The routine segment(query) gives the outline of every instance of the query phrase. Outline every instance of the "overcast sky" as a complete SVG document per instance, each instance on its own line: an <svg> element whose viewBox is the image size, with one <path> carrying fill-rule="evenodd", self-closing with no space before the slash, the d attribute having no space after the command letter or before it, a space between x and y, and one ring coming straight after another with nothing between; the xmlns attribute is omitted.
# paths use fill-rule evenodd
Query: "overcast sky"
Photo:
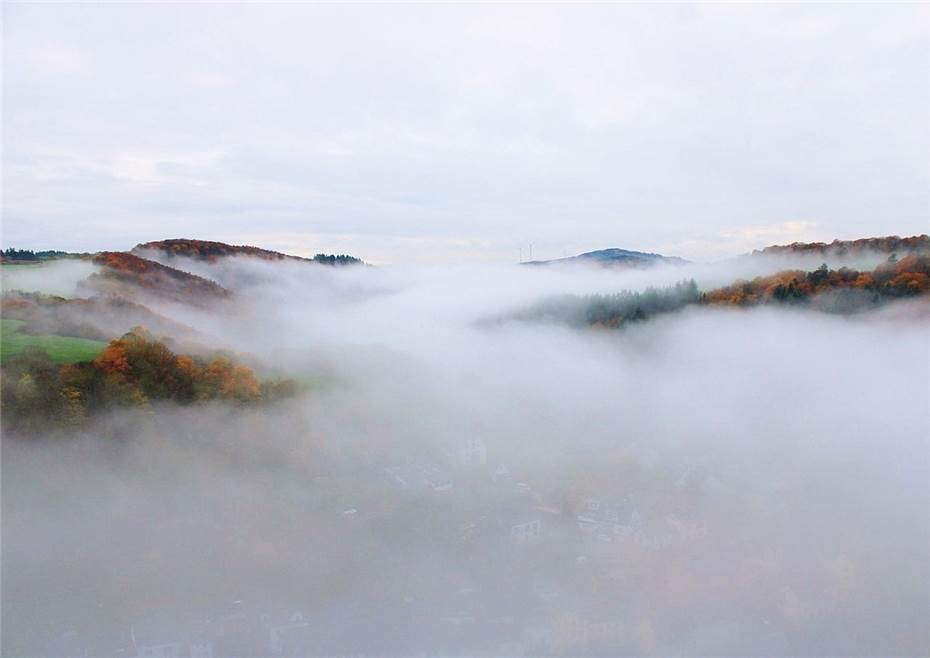
<svg viewBox="0 0 930 658"><path fill-rule="evenodd" d="M926 5L465 5L3 4L3 245L74 250L122 249L146 240L183 236L253 244L300 254L348 252L373 262L517 260L519 248L533 243L536 258L617 246L707 261L775 243L930 231L930 7Z"/></svg>

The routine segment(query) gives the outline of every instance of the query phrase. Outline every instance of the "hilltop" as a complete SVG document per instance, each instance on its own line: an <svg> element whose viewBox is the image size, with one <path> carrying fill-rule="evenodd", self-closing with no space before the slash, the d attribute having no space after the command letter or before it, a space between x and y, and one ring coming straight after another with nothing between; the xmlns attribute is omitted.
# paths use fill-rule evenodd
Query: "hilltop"
<svg viewBox="0 0 930 658"><path fill-rule="evenodd" d="M133 248L131 253L144 255L148 251L156 251L168 258L185 257L215 263L218 259L233 256L246 256L271 261L280 261L284 260L310 262L328 265L339 265L362 264L363 260L347 255L334 255L318 254L312 258L296 256L248 245L232 245L222 242L180 238L182 239L169 239L142 243Z"/></svg>
<svg viewBox="0 0 930 658"><path fill-rule="evenodd" d="M557 259L530 261L524 264L531 265L538 265L591 264L603 267L643 268L650 267L660 264L681 265L687 264L689 261L676 257L670 257L654 253L642 252L617 248L610 248L583 253L575 256Z"/></svg>
<svg viewBox="0 0 930 658"><path fill-rule="evenodd" d="M834 240L830 243L818 242L805 243L801 242L796 242L786 245L773 245L760 250L754 250L751 255L763 255L806 254L840 257L861 255L871 253L889 254L894 253L913 253L930 251L930 236L923 234L909 237L890 236L866 238L854 240Z"/></svg>

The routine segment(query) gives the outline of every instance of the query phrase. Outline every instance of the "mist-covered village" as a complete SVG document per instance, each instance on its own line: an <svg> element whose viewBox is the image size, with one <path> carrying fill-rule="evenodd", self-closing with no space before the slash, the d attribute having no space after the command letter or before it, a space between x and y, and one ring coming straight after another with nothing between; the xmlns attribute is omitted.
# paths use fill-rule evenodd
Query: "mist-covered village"
<svg viewBox="0 0 930 658"><path fill-rule="evenodd" d="M501 266L373 267L354 260L296 259L263 250L190 240L165 241L93 256L5 254L3 269L3 654L8 656L625 655L908 655L926 650L929 603L927 489L928 239L919 236L780 248L702 266L619 249L553 263Z"/></svg>

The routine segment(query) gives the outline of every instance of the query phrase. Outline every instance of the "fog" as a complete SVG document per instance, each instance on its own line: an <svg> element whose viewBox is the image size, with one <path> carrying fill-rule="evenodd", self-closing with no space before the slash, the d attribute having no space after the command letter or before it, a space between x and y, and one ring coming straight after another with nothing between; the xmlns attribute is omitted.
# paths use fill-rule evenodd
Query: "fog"
<svg viewBox="0 0 930 658"><path fill-rule="evenodd" d="M187 641L191 629L227 625L212 651L232 655L914 655L930 650L930 423L928 314L925 302L846 317L780 308L737 310L695 308L609 332L500 320L550 294L632 291L692 278L704 289L775 271L786 264L759 257L717 264L633 270L507 266L332 268L307 263L228 258L213 265L176 258L166 263L210 278L234 291L233 302L208 310L152 302L152 309L247 357L260 373L284 374L307 384L296 398L261 408L235 409L218 404L106 415L78 437L3 438L3 655L134 655L153 645ZM261 644L272 625L259 620L287 613L292 623L277 650ZM66 286L68 272L53 269L55 286ZM230 637L230 620L248 631Z"/></svg>
<svg viewBox="0 0 930 658"><path fill-rule="evenodd" d="M96 268L90 261L82 260L60 259L44 263L11 266L0 268L0 285L3 291L17 290L69 297L76 295L78 283L84 278L90 275Z"/></svg>

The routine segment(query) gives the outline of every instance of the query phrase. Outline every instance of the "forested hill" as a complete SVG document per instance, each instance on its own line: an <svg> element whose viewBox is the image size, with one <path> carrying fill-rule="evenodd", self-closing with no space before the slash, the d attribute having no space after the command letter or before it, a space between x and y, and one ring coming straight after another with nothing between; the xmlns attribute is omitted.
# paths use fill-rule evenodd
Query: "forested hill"
<svg viewBox="0 0 930 658"><path fill-rule="evenodd" d="M83 281L81 286L95 293L120 294L131 299L138 293L151 295L172 301L201 305L205 305L231 297L232 293L213 281L125 252L100 252L93 259L94 263L101 266L100 270Z"/></svg>
<svg viewBox="0 0 930 658"><path fill-rule="evenodd" d="M909 237L890 236L866 238L848 241L834 240L829 243L817 242L807 243L797 242L786 245L773 245L760 250L753 251L753 255L775 255L808 254L840 257L861 255L871 253L891 254L896 253L900 255L910 253L930 253L930 236L923 234Z"/></svg>
<svg viewBox="0 0 930 658"><path fill-rule="evenodd" d="M676 257L663 256L663 255L617 248L609 248L584 253L574 256L550 260L542 260L530 261L524 264L537 266L546 265L593 265L610 268L645 268L660 264L684 265L689 261Z"/></svg>
<svg viewBox="0 0 930 658"><path fill-rule="evenodd" d="M769 276L757 277L749 281L738 281L731 285L707 292L702 297L703 303L719 306L751 306L770 303L813 304L821 310L837 312L850 312L872 307L889 300L926 295L930 294L930 252L910 254L899 259L894 254L872 271L860 271L845 267L830 269L825 265L813 271L785 270Z"/></svg>
<svg viewBox="0 0 930 658"><path fill-rule="evenodd" d="M221 258L232 256L246 256L271 261L279 261L283 260L311 262L327 265L339 265L362 264L363 260L347 255L334 255L318 254L312 258L299 257L248 245L232 245L220 242L189 239L167 239L139 244L131 252L144 255L146 251L157 251L169 258L184 257L213 262Z"/></svg>

